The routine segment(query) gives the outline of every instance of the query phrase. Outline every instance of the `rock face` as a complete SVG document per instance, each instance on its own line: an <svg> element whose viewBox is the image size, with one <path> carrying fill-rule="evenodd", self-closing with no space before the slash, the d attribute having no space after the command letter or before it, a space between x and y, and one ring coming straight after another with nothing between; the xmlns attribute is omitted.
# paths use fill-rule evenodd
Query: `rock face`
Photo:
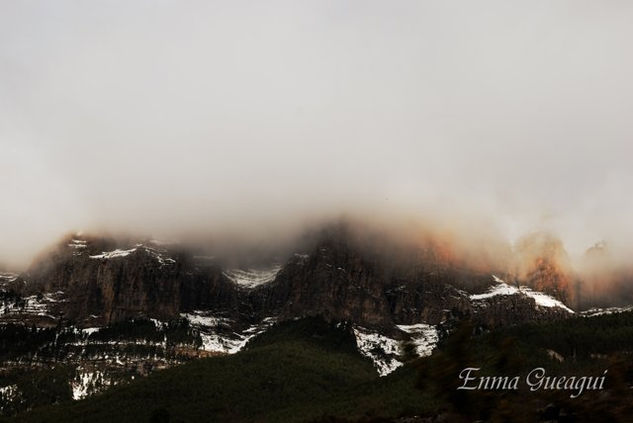
<svg viewBox="0 0 633 423"><path fill-rule="evenodd" d="M369 259L341 239L328 239L318 244L310 255L295 255L288 263L270 286L266 287L268 300L264 308L278 310L281 316L290 318L295 316L320 315L332 320L357 322L365 326L389 328L396 324L410 324L422 322L437 324L444 320L452 313L466 314L470 311L467 296L448 283L452 279L450 274L439 275L435 272L420 270L416 273L404 268L395 268L378 257ZM404 277L404 273L410 273L409 279Z"/></svg>
<svg viewBox="0 0 633 423"><path fill-rule="evenodd" d="M389 308L384 298L385 275L379 264L368 261L357 252L342 244L328 240L319 244L313 252L306 256L294 256L269 288L270 298L266 308L279 310L282 315L287 317L319 314L331 320L347 320L375 325L383 324L391 318Z"/></svg>
<svg viewBox="0 0 633 423"><path fill-rule="evenodd" d="M103 251L114 246L110 242L74 239L39 262L22 277L28 281L22 289L25 294L63 291L63 299L56 309L63 318L79 323L99 323L108 324L140 316L159 318L172 318L180 313L196 309L216 309L223 312L236 312L238 307L238 293L218 266L196 266L191 257L177 252L173 259L165 250L137 243L130 248L121 248Z"/></svg>
<svg viewBox="0 0 633 423"><path fill-rule="evenodd" d="M38 296L49 299L47 318L66 320L83 327L110 324L141 316L166 320L190 312L204 310L246 326L272 316L284 319L318 315L333 321L348 321L388 333L397 325L428 324L437 325L443 322L466 317L473 319L483 326L491 327L533 320L564 318L568 312L560 312L554 308L539 307L532 298L517 294L500 298L491 298L474 303L463 287L486 286L495 283L490 276L466 269L457 269L447 265L429 251L416 252L405 260L395 260L359 246L340 233L330 233L319 240L307 254L293 254L283 266L275 267L273 272L263 272L260 279L256 274L224 271L213 259L196 256L184 249L160 246L150 243L118 243L112 240L84 237L72 237L63 241L56 250L41 259L19 279L5 284L5 290L15 291L24 296ZM249 277L248 284L241 284L234 276L244 274Z"/></svg>

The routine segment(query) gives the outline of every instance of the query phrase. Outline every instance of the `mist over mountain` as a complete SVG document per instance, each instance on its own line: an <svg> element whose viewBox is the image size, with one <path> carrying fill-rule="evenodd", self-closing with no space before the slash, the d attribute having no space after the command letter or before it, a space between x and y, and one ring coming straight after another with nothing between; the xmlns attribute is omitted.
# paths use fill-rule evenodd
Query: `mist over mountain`
<svg viewBox="0 0 633 423"><path fill-rule="evenodd" d="M194 1L178 7L171 3L118 3L114 5L81 5L64 1L55 4L6 2L0 6L0 232L0 260L24 269L40 249L70 231L148 234L160 238L216 237L221 232L266 243L301 232L306 224L344 214L422 219L443 217L443 226L474 231L482 220L510 244L535 231L553 232L574 258L601 239L630 256L633 204L627 192L632 183L629 115L633 94L629 80L633 62L627 54L631 5L611 2L597 13L591 3L564 2L558 5L509 7L502 1L462 5L459 11L444 2L402 5L275 2L271 7Z"/></svg>
<svg viewBox="0 0 633 423"><path fill-rule="evenodd" d="M604 243L598 243L577 259L569 255L562 241L553 234L543 231L527 234L513 244L505 241L501 235L481 225L474 229L444 224L439 220L386 220L385 219L348 217L324 221L275 237L256 237L227 235L194 237L168 240L129 234L71 233L41 251L24 273L27 280L38 274L43 275L39 279L51 278L50 269L71 258L71 262L64 265L68 270L59 276L61 283L81 257L99 257L109 251L130 252L147 248L151 255L161 251L168 256L198 266L203 262L221 269L267 269L273 266L282 266L296 256L311 255L322 243L333 242L345 250L352 249L374 266L378 266L390 275L398 275L403 280L425 279L428 272L463 274L456 279L449 279L456 287L476 292L489 286L490 275L496 275L515 285L524 285L557 298L576 309L593 307L621 306L633 303L633 266L620 260L618 252ZM41 291L42 287L30 289L33 293ZM52 290L48 282L46 290Z"/></svg>

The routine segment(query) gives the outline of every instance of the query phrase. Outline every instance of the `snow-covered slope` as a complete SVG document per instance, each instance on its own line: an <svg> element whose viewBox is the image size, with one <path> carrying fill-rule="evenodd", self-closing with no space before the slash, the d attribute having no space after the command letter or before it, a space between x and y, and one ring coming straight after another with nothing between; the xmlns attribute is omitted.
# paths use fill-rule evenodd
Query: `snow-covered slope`
<svg viewBox="0 0 633 423"><path fill-rule="evenodd" d="M165 255L166 251L146 246L142 244L136 244L132 249L116 249L112 251L103 252L100 254L88 256L92 259L100 259L105 260L125 257L140 250L148 254L157 260L161 266L175 263L175 260Z"/></svg>
<svg viewBox="0 0 633 423"><path fill-rule="evenodd" d="M415 347L416 354L420 357L429 356L435 348L439 339L438 333L435 326L422 323L411 325L396 325L398 329L406 334L402 340L394 339L363 327L355 326L353 330L358 348L360 353L372 360L380 376L385 376L392 372L403 365L404 345L408 342L412 343Z"/></svg>
<svg viewBox="0 0 633 423"><path fill-rule="evenodd" d="M281 269L282 265L274 265L268 268L258 269L230 269L225 271L224 275L237 285L244 288L250 289L273 281Z"/></svg>
<svg viewBox="0 0 633 423"><path fill-rule="evenodd" d="M487 292L482 294L470 295L470 300L475 301L483 300L497 296L518 295L524 295L528 297L533 298L538 306L547 307L558 307L570 313L575 313L573 311L560 301L548 295L541 292L535 291L528 287L524 286L511 286L501 279L493 275L493 277L497 285L492 286Z"/></svg>
<svg viewBox="0 0 633 423"><path fill-rule="evenodd" d="M90 258L95 259L110 259L124 257L129 255L137 250L137 248L133 248L131 249L125 250L121 249L117 249L112 251L104 252L102 252L102 254L95 255L91 255Z"/></svg>
<svg viewBox="0 0 633 423"><path fill-rule="evenodd" d="M439 340L438 332L435 326L422 323L411 325L397 325L398 328L411 336L410 341L416 348L417 355L421 357L429 356L435 348Z"/></svg>
<svg viewBox="0 0 633 423"><path fill-rule="evenodd" d="M359 351L363 355L369 358L373 361L376 368L380 376L385 376L404 364L398 360L401 350L399 341L369 330L369 329L358 326L353 328L354 333Z"/></svg>
<svg viewBox="0 0 633 423"><path fill-rule="evenodd" d="M99 370L95 370L77 369L75 377L71 382L72 396L73 400L79 400L104 390L114 384L112 380L108 379L104 372Z"/></svg>
<svg viewBox="0 0 633 423"><path fill-rule="evenodd" d="M24 297L17 301L14 299L13 301L7 300L0 302L0 324L8 323L10 322L23 324L28 321L33 323L33 319L40 321L44 320L53 322L56 318L56 307L65 301L63 290L36 295L32 295Z"/></svg>
<svg viewBox="0 0 633 423"><path fill-rule="evenodd" d="M202 341L202 350L209 352L225 353L232 354L238 352L245 346L250 339L257 335L262 333L275 323L276 318L272 317L263 319L259 324L252 325L242 330L235 330L231 327L236 323L230 319L222 317L218 317L208 312L200 311L195 311L192 313L184 313L180 315L187 319L192 326L198 330Z"/></svg>
<svg viewBox="0 0 633 423"><path fill-rule="evenodd" d="M18 277L18 275L13 273L0 272L0 283L6 283L15 281Z"/></svg>

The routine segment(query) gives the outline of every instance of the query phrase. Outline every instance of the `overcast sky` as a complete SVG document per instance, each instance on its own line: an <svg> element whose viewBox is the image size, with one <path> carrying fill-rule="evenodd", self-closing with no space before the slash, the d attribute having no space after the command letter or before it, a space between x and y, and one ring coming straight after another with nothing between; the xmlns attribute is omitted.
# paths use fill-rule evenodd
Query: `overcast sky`
<svg viewBox="0 0 633 423"><path fill-rule="evenodd" d="M68 230L108 230L166 234L193 229L212 231L227 227L268 228L339 212L424 214L429 212L488 217L511 241L526 231L547 228L561 235L570 250L581 251L599 239L633 240L632 154L633 150L633 57L633 3L625 1L336 1L241 2L237 1L4 1L0 1L0 261L23 263Z"/></svg>

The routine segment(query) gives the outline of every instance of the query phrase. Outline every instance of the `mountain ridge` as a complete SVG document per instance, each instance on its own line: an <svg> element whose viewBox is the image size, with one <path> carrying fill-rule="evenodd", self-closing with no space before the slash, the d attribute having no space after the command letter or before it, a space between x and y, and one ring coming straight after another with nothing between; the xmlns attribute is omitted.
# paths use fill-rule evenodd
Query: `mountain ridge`
<svg viewBox="0 0 633 423"><path fill-rule="evenodd" d="M223 268L213 260L201 258L180 247L173 249L140 243L124 246L107 239L73 237L64 241L49 255L36 263L26 272L5 285L5 290L23 295L42 295L52 293L58 295L49 318L67 320L79 325L109 324L137 317L168 319L197 310L211 310L220 315L251 324L273 315L284 319L308 315L319 315L334 321L353 321L365 326L389 330L395 324L439 323L460 316L473 316L477 313L468 295L495 284L490 274L452 267L427 252L412 265L404 266L393 265L380 255L364 252L338 233L318 241L308 253L297 253L267 273L265 282L246 287L230 277L233 270ZM485 321L494 325L489 315Z"/></svg>

